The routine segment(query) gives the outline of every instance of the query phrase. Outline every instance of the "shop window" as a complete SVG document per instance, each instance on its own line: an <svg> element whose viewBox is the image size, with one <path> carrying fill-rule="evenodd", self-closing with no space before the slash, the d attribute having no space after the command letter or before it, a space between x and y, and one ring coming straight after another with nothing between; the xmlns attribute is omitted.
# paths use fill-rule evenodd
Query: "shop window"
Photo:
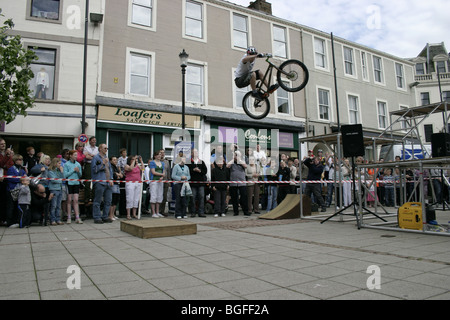
<svg viewBox="0 0 450 320"><path fill-rule="evenodd" d="M193 64L189 64L189 65L186 69L186 99L188 102L195 103L204 104L204 67L200 65Z"/></svg>
<svg viewBox="0 0 450 320"><path fill-rule="evenodd" d="M374 76L375 82L380 83L384 83L383 68L382 62L382 58L374 56L373 59L373 64Z"/></svg>
<svg viewBox="0 0 450 320"><path fill-rule="evenodd" d="M29 47L29 49L34 51L38 57L37 61L36 61L30 66L34 74L34 78L30 82L30 87L32 91L33 96L37 99L50 100L54 100L55 73L56 63L56 49L36 48Z"/></svg>
<svg viewBox="0 0 450 320"><path fill-rule="evenodd" d="M405 87L404 70L403 65L398 63L395 63L396 76L397 80L397 88L402 89L406 88Z"/></svg>
<svg viewBox="0 0 450 320"><path fill-rule="evenodd" d="M241 15L235 14L233 16L233 43L234 47L245 49L248 47L248 38L249 40L248 31L248 26L247 17Z"/></svg>
<svg viewBox="0 0 450 320"><path fill-rule="evenodd" d="M153 0L133 0L132 3L132 7L131 20L132 24L135 24L140 25L146 27L152 27L153 21Z"/></svg>
<svg viewBox="0 0 450 320"><path fill-rule="evenodd" d="M326 69L327 67L326 46L325 40L317 38L315 38L314 41L315 61L315 66L321 68Z"/></svg>
<svg viewBox="0 0 450 320"><path fill-rule="evenodd" d="M421 100L422 106L430 104L430 96L429 92L424 92L420 94L421 98Z"/></svg>
<svg viewBox="0 0 450 320"><path fill-rule="evenodd" d="M278 112L281 113L286 114L290 114L290 105L288 92L281 88L280 87L277 91L277 100Z"/></svg>
<svg viewBox="0 0 450 320"><path fill-rule="evenodd" d="M286 33L286 29L281 27L275 26L273 26L273 38L274 56L280 57L283 58L287 58L287 46Z"/></svg>
<svg viewBox="0 0 450 320"><path fill-rule="evenodd" d="M126 148L128 156L133 155L141 155L145 164L147 160L151 158L152 152L152 135L139 132L110 131L109 134L108 146L109 148L108 152L108 156L120 156L119 151L122 148Z"/></svg>
<svg viewBox="0 0 450 320"><path fill-rule="evenodd" d="M60 20L60 12L61 0L31 0L31 9L30 16L35 18L51 20L57 21Z"/></svg>
<svg viewBox="0 0 450 320"><path fill-rule="evenodd" d="M237 109L242 109L242 102L245 95L251 90L250 86L249 86L245 88L239 88L235 86L234 85L235 91L235 105Z"/></svg>
<svg viewBox="0 0 450 320"><path fill-rule="evenodd" d="M360 122L359 119L360 118L359 113L359 98L356 96L349 95L348 98L349 110L350 124L357 124Z"/></svg>
<svg viewBox="0 0 450 320"><path fill-rule="evenodd" d="M185 28L185 35L188 36L197 38L202 39L203 37L203 4L192 1L186 1L186 5Z"/></svg>
<svg viewBox="0 0 450 320"><path fill-rule="evenodd" d="M378 125L380 129L384 129L387 128L387 106L385 102L379 101L377 102L378 116Z"/></svg>
<svg viewBox="0 0 450 320"><path fill-rule="evenodd" d="M353 49L346 47L344 47L344 60L345 70L345 74L354 76L355 74L354 68L354 64Z"/></svg>
<svg viewBox="0 0 450 320"><path fill-rule="evenodd" d="M131 53L130 58L130 74L129 93L134 94L146 96L150 96L150 73L151 57L149 56L139 54Z"/></svg>
<svg viewBox="0 0 450 320"><path fill-rule="evenodd" d="M329 121L330 119L330 93L328 90L320 89L318 90L319 96L319 116L321 120L325 120Z"/></svg>
<svg viewBox="0 0 450 320"><path fill-rule="evenodd" d="M368 65L367 56L366 52L361 52L361 62L362 74L362 78L367 81L369 80L368 71Z"/></svg>
<svg viewBox="0 0 450 320"><path fill-rule="evenodd" d="M432 140L431 135L432 137L433 131L433 125L431 124L425 124L424 126L425 138L425 142L431 142Z"/></svg>

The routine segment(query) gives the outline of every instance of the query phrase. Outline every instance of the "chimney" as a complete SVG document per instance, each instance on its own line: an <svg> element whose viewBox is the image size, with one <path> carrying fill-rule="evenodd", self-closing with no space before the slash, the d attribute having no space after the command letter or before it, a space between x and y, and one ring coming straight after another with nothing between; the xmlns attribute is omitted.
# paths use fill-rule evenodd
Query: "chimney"
<svg viewBox="0 0 450 320"><path fill-rule="evenodd" d="M249 8L266 13L270 15L272 15L272 10L271 3L269 3L264 0L256 0L252 2L250 2Z"/></svg>

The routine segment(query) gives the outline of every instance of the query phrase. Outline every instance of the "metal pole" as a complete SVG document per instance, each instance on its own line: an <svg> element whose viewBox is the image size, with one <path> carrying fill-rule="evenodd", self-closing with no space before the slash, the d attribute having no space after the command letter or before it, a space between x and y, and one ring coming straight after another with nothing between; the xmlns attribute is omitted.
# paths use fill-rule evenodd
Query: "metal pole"
<svg viewBox="0 0 450 320"><path fill-rule="evenodd" d="M86 102L87 72L87 50L88 32L88 28L89 6L89 0L86 0L85 17L85 25L84 46L84 55L83 76L83 83L82 104L82 134L86 133L85 132L86 126Z"/></svg>
<svg viewBox="0 0 450 320"><path fill-rule="evenodd" d="M443 100L442 88L441 86L440 75L439 66L437 69L438 86L439 90L440 101L442 104ZM448 126L446 122L446 110L447 112L446 108L444 113L442 113L443 119L444 131L442 132L447 133L448 131Z"/></svg>
<svg viewBox="0 0 450 320"><path fill-rule="evenodd" d="M185 124L185 81L186 67L184 66L182 66L182 124L183 136L184 138Z"/></svg>
<svg viewBox="0 0 450 320"><path fill-rule="evenodd" d="M336 106L336 107L337 120L338 128L339 133L341 128L340 123L340 116L339 109L338 92L337 82L336 71L335 53L334 48L334 40L333 33L331 33L332 52L333 60L334 78L335 88Z"/></svg>

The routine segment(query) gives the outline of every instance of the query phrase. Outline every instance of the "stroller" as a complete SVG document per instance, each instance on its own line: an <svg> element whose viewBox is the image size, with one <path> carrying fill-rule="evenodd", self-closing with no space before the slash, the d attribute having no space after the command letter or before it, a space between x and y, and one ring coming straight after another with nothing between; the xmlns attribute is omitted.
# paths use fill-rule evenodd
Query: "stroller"
<svg viewBox="0 0 450 320"><path fill-rule="evenodd" d="M208 184L205 188L205 195L206 199L205 204L205 214L214 214L214 206L215 204L214 199L214 195L211 184ZM228 210L228 206L227 204L225 211L226 214Z"/></svg>

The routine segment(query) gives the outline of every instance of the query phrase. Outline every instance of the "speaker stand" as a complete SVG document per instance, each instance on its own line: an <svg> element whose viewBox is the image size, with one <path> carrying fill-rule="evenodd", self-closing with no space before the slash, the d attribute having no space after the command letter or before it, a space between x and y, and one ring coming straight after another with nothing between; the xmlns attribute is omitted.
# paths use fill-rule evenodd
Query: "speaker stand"
<svg viewBox="0 0 450 320"><path fill-rule="evenodd" d="M352 156L352 169L353 193L353 199L352 203L342 209L338 211L334 214L322 221L321 220L321 224L322 224L334 217L341 214L344 211L349 208L353 206L353 214L355 217L357 222L358 230L361 228L360 222L358 216L357 204L355 200L356 198L356 188L355 171L354 156ZM369 213L384 221L384 222L388 222L387 221L373 212L372 212L366 208L367 207L362 206L362 209L366 210Z"/></svg>

